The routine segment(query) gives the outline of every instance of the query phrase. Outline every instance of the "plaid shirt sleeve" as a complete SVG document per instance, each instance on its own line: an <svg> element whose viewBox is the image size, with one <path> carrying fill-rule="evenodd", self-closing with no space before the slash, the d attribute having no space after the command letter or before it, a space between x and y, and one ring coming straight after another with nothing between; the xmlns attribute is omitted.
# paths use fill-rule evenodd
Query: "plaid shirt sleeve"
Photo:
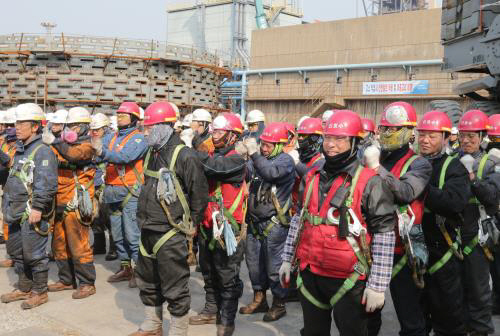
<svg viewBox="0 0 500 336"><path fill-rule="evenodd" d="M395 240L395 235L394 231L389 231L391 232L379 233L374 234L371 246L373 263L371 268L369 277L367 283L367 287L378 292L385 292L390 282L392 273L393 259Z"/></svg>
<svg viewBox="0 0 500 336"><path fill-rule="evenodd" d="M284 250L282 254L282 260L288 262L292 262L293 254L295 249L295 245L299 229L300 217L297 213L291 219L287 238L285 243Z"/></svg>

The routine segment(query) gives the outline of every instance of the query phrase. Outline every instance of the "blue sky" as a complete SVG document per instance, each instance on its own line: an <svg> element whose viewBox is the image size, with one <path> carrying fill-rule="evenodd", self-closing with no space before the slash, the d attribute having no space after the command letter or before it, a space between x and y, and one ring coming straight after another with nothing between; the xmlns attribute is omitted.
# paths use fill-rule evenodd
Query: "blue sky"
<svg viewBox="0 0 500 336"><path fill-rule="evenodd" d="M39 24L44 21L56 22L57 26L54 30L55 33L60 33L130 38L164 40L166 39L166 4L178 0L84 0L26 0L8 1L4 0L2 4L2 16L0 20L0 34L19 33L41 33L45 31ZM356 13L363 15L363 8L360 0L356 7L356 0L302 0L305 15L304 20L311 21L317 19L323 21L356 17Z"/></svg>

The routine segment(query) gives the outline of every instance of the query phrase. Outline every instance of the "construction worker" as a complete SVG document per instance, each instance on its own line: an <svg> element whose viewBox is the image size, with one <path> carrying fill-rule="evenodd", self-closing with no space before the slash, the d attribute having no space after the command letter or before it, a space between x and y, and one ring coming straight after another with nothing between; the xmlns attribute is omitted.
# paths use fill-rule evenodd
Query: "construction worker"
<svg viewBox="0 0 500 336"><path fill-rule="evenodd" d="M454 155L458 153L460 148L460 144L458 140L458 137L459 131L457 127L452 127L450 136L448 142L447 150L447 154L452 155Z"/></svg>
<svg viewBox="0 0 500 336"><path fill-rule="evenodd" d="M108 253L105 257L106 261L116 260L118 257L111 232L109 205L102 201L105 185L106 162L102 162L96 165L96 173L94 179L94 183L95 191L94 196L99 204L99 210L98 214L95 218L92 227L94 235L94 240L93 251L94 255L101 254L106 254L106 242L105 231L108 230L110 239ZM110 121L108 117L101 112L91 116L90 131L91 137L100 138L102 139L105 136L109 136L113 132L110 126Z"/></svg>
<svg viewBox="0 0 500 336"><path fill-rule="evenodd" d="M413 106L405 102L395 102L385 108L379 124L379 140L381 148L380 165L377 171L394 196L394 200L398 208L397 212L398 224L395 231L396 239L394 254L394 266L390 287L391 295L401 329L399 333L402 336L427 336L425 316L420 303L422 294L423 278L428 257L426 251L421 224L424 208L424 191L430 179L432 172L432 166L427 160L420 156L416 155L410 147L410 141L417 123L417 114ZM369 335L377 335L381 326L381 310L370 319L369 326ZM373 131L364 125L364 132Z"/></svg>
<svg viewBox="0 0 500 336"><path fill-rule="evenodd" d="M323 128L325 128L328 122L331 117L335 112L334 110L326 110L322 115L322 124Z"/></svg>
<svg viewBox="0 0 500 336"><path fill-rule="evenodd" d="M244 134L243 138L251 137L255 138L259 143L260 137L265 128L265 116L263 112L259 110L253 110L247 113L246 120L246 125L248 129Z"/></svg>
<svg viewBox="0 0 500 336"><path fill-rule="evenodd" d="M375 139L374 138L375 132L375 124L373 120L368 118L362 118L362 125L364 133L363 138Z"/></svg>
<svg viewBox="0 0 500 336"><path fill-rule="evenodd" d="M67 110L62 109L55 112L50 120L50 130L55 137L60 137L61 134L64 128L68 114Z"/></svg>
<svg viewBox="0 0 500 336"><path fill-rule="evenodd" d="M430 181L426 189L425 208L422 222L422 226L429 255L428 265L423 296L424 308L428 320L427 325L433 329L436 335L466 335L464 316L463 293L463 288L460 274L462 270L461 261L463 257L458 245L456 229L462 228L462 216L471 194L468 173L459 160L450 156L445 153L446 146L451 130L451 121L445 113L440 111L431 111L424 114L417 126L418 135L419 153L431 163L433 169Z"/></svg>
<svg viewBox="0 0 500 336"><path fill-rule="evenodd" d="M492 311L492 315L500 315L500 247L497 245L494 249L494 261L490 265L490 272L493 286L492 299L493 304ZM489 121L490 127L488 131L488 137L490 141L486 149L489 155L492 156L500 157L500 114L496 114L489 117ZM497 223L500 222L500 213L497 211L496 216ZM500 171L499 167L495 166L495 171Z"/></svg>
<svg viewBox="0 0 500 336"><path fill-rule="evenodd" d="M156 102L146 107L144 124L149 148L144 164L145 183L141 190L137 217L141 230L140 253L137 265L137 281L140 291L140 297L145 307L146 319L132 336L163 335L162 330L163 302L167 302L171 318L169 332L169 336L186 336L188 329L188 314L190 307L190 299L188 283L190 271L187 261L188 252L186 236L191 236L194 232L194 226L201 223L208 201L208 184L201 164L193 150L185 146L172 128L177 119L175 111L168 102Z"/></svg>
<svg viewBox="0 0 500 336"><path fill-rule="evenodd" d="M116 246L118 257L121 263L120 269L113 275L106 280L111 283L123 281L129 281L129 287L136 287L132 261L137 262L140 232L136 217L138 198L143 180L142 174L143 158L147 151L147 143L143 135L139 132L137 124L140 117L139 105L132 102L123 102L117 111L118 132L101 138L93 137L92 142L99 160L106 162L106 187L104 191L103 201L109 205L111 214L110 218L112 235Z"/></svg>
<svg viewBox="0 0 500 336"><path fill-rule="evenodd" d="M302 181L299 206L302 214L294 216L280 270L280 279L285 286L289 281L295 250L301 277L297 280L304 320L302 335L330 335L332 309L336 325L341 335L368 335L367 323L371 313L383 307L385 299L384 293L390 281L394 242L394 209L392 193L374 170L379 167L378 150L365 151L367 167L363 167L357 158L357 147L363 133L360 116L351 111L343 110L335 113L328 121L324 130L323 152L326 158L323 168L316 167L309 171Z"/></svg>
<svg viewBox="0 0 500 336"><path fill-rule="evenodd" d="M180 133L180 137L181 139L188 147L192 147L192 142L194 134L192 129L191 128L192 118L192 114L187 114L182 121L182 130Z"/></svg>
<svg viewBox="0 0 500 336"><path fill-rule="evenodd" d="M486 335L495 332L492 321L490 280L489 263L493 260L494 238L491 230L498 231L494 222L499 208L500 190L500 158L489 154L480 147L483 142L489 128L488 116L479 110L469 110L461 118L459 124L460 160L467 170L471 185L472 194L464 213L464 225L461 232L464 260L462 278L464 289L464 298L467 330L473 335Z"/></svg>
<svg viewBox="0 0 500 336"><path fill-rule="evenodd" d="M285 123L283 123L288 132L288 141L285 145L283 149L283 151L291 156L296 164L300 162L299 158L299 154L296 148L297 144L297 135L295 127L292 123L283 122Z"/></svg>
<svg viewBox="0 0 500 336"><path fill-rule="evenodd" d="M191 128L193 131L194 136L192 140L192 145L194 149L205 152L210 153L214 153L214 147L213 142L210 131L210 125L212 122L212 118L211 113L204 109L196 109L192 115Z"/></svg>
<svg viewBox="0 0 500 336"><path fill-rule="evenodd" d="M202 152L197 153L202 163L209 185L209 203L202 223L199 228L199 237L200 267L204 278L207 301L201 313L190 318L190 324L195 324L217 323L217 336L228 336L233 335L235 318L238 306L238 300L241 296L243 291L243 283L239 277L240 265L244 255L246 228L244 223L246 210L247 192L245 180L246 166L246 159L241 155L246 153L246 148L241 144L235 148L236 143L243 134L243 125L235 113L222 113L213 120L213 139L216 152L212 155ZM210 306L215 303L215 307Z"/></svg>
<svg viewBox="0 0 500 336"><path fill-rule="evenodd" d="M16 142L17 141L15 125L15 108L10 108L2 114L0 114L1 121L5 128L4 135L2 139L0 148L1 152L0 164L3 168L0 168L0 184L2 187L2 194L8 175L9 170L13 162L13 159L17 149ZM8 238L8 225L3 219L3 211L0 212L2 227L1 225L2 234L1 236L5 243ZM3 260L0 260L0 267L10 268L14 265L13 259L9 257Z"/></svg>
<svg viewBox="0 0 500 336"><path fill-rule="evenodd" d="M16 135L18 140L16 153L5 185L3 202L4 220L8 225L9 236L7 242L7 251L14 261L14 265L18 278L16 288L13 292L0 296L2 303L24 300L20 306L24 309L31 309L47 302L48 258L46 253L47 241L47 235L50 230L50 218L54 211L54 200L57 190L57 161L55 155L49 147L42 142L41 135L41 122L45 117L43 110L37 104L27 103L16 106Z"/></svg>
<svg viewBox="0 0 500 336"><path fill-rule="evenodd" d="M77 290L72 294L73 299L82 299L96 293L94 284L96 275L90 243L90 227L94 213L92 201L94 194L94 179L95 169L92 163L94 154L89 135L90 114L84 107L74 107L69 110L65 128L61 134L61 141L56 141L55 135L46 128L42 136L43 143L51 145L58 161L58 187L56 212L53 235L53 246L52 250L58 267L58 281L48 286L49 292L55 292L72 289L77 286Z"/></svg>
<svg viewBox="0 0 500 336"><path fill-rule="evenodd" d="M291 195L295 179L295 165L291 156L283 152L283 148L288 141L288 131L283 123L269 123L260 137L260 152L256 139L251 137L246 139L244 143L247 148L250 159L247 165L248 175L251 185L248 206L249 231L247 236L246 261L254 294L254 298L252 302L238 311L242 314L250 314L265 312L263 319L266 323L277 320L286 315L285 300L289 292L279 284L278 271L282 261L281 257L289 227L289 215L292 204ZM266 291L269 287L273 295L273 302L271 308L267 306Z"/></svg>

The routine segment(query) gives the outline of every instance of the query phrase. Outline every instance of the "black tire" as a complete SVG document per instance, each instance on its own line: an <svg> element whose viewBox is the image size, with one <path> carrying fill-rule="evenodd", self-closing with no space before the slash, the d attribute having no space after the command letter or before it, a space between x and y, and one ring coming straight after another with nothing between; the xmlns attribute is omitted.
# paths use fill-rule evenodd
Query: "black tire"
<svg viewBox="0 0 500 336"><path fill-rule="evenodd" d="M451 121L453 126L458 126L459 121L463 113L459 102L451 100L434 100L429 103L430 110L439 110L447 114Z"/></svg>
<svg viewBox="0 0 500 336"><path fill-rule="evenodd" d="M480 110L489 116L496 114L500 114L500 103L495 101L475 101L467 107L466 111L468 111L474 109L478 109Z"/></svg>

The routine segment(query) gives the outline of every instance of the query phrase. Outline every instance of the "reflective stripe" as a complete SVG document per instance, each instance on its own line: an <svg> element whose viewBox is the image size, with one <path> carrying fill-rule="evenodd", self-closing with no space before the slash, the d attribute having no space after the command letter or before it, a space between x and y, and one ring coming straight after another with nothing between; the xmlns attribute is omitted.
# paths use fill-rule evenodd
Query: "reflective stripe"
<svg viewBox="0 0 500 336"><path fill-rule="evenodd" d="M418 157L418 155L414 155L409 159L407 161L404 165L401 171L400 176L401 177L406 173L410 166Z"/></svg>
<svg viewBox="0 0 500 336"><path fill-rule="evenodd" d="M476 235L463 250L463 252L465 255L469 255L473 250L478 243L479 242L478 237L478 235Z"/></svg>
<svg viewBox="0 0 500 336"><path fill-rule="evenodd" d="M170 230L157 241L153 247L152 253L148 254L142 243L142 240L140 239L139 249L141 253L142 256L153 259L156 259L156 256L160 248L171 238L178 232L178 230L174 228Z"/></svg>

